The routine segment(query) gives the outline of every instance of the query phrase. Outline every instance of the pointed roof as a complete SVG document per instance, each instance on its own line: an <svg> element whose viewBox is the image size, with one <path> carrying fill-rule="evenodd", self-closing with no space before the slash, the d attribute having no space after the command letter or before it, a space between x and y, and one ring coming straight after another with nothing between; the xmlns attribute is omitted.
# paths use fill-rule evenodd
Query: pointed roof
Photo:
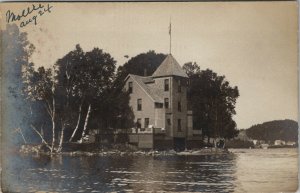
<svg viewBox="0 0 300 193"><path fill-rule="evenodd" d="M188 77L184 70L183 70L179 64L171 54L169 54L156 70L153 74L152 77L156 77L171 76L175 76Z"/></svg>
<svg viewBox="0 0 300 193"><path fill-rule="evenodd" d="M158 89L154 87L151 87L150 85L152 82L153 81L152 77L146 77L130 74L129 74L125 80L126 80L130 77L135 81L154 102L158 102L161 103L163 102L163 97L162 92Z"/></svg>

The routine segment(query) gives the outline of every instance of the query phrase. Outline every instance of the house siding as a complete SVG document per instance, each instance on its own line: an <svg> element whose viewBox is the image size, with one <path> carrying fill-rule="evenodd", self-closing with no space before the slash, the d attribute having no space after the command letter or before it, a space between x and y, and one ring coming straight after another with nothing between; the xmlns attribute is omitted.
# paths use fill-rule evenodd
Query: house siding
<svg viewBox="0 0 300 193"><path fill-rule="evenodd" d="M130 76L126 82L125 89L128 90L128 84L129 82L133 82L132 87L132 92L130 95L129 105L132 107L132 110L135 116L134 119L135 124L140 117L141 120L141 127L144 128L145 126L145 118L149 118L149 125L154 125L155 123L155 113L154 102L151 98L132 78ZM140 111L137 110L137 101L138 99L142 99L142 110Z"/></svg>
<svg viewBox="0 0 300 193"><path fill-rule="evenodd" d="M172 102L173 126L173 137L178 137L182 138L186 136L187 132L187 91L186 86L184 83L186 80L186 78L179 77L173 76L172 79L172 94ZM178 92L178 80L181 80L182 83L181 92ZM181 131L178 130L178 119L182 120L181 121ZM182 102L181 103L181 111L178 111L178 101Z"/></svg>

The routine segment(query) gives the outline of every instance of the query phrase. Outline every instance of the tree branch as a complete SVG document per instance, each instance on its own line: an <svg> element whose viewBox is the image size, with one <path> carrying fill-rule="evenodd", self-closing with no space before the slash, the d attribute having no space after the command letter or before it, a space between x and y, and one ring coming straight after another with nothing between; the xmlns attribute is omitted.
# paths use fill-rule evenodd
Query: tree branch
<svg viewBox="0 0 300 193"><path fill-rule="evenodd" d="M32 129L39 135L42 140L42 141L49 149L50 151L51 149L51 148L47 142L45 140L38 130L31 124Z"/></svg>
<svg viewBox="0 0 300 193"><path fill-rule="evenodd" d="M48 107L45 103L44 105L45 107L47 112L51 117L52 119L52 114L49 109L49 105ZM48 103L47 102L47 104L48 104Z"/></svg>

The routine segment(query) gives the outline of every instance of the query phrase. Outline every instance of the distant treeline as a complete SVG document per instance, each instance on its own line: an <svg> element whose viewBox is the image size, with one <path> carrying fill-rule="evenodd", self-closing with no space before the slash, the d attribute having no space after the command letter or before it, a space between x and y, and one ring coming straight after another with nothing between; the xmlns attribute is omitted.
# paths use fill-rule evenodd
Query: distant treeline
<svg viewBox="0 0 300 193"><path fill-rule="evenodd" d="M295 121L285 119L287 120L276 120L268 122L264 122L264 123L251 126L250 128L246 130L246 134L249 138L259 140L263 140L273 142L276 140L293 141L297 141L298 137L298 123Z"/></svg>

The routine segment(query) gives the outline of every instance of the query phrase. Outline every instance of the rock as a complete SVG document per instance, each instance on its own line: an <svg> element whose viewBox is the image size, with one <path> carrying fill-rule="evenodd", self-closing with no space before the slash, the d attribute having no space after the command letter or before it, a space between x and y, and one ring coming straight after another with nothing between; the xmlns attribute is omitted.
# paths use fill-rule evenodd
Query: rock
<svg viewBox="0 0 300 193"><path fill-rule="evenodd" d="M174 150L170 150L169 149L168 154L175 154L178 153Z"/></svg>

